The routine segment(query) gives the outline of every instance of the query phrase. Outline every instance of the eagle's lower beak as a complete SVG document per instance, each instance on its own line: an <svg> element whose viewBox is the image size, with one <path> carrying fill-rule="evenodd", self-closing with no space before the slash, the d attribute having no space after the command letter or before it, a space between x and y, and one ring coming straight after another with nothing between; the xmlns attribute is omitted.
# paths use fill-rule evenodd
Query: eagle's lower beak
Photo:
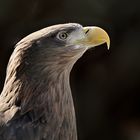
<svg viewBox="0 0 140 140"><path fill-rule="evenodd" d="M92 47L100 45L104 43L107 43L108 50L110 47L110 39L107 33L102 29L98 27L90 26L92 27L88 26L90 27L84 27L83 29L85 34L85 38L81 40L81 43L84 45L88 46L89 48Z"/></svg>

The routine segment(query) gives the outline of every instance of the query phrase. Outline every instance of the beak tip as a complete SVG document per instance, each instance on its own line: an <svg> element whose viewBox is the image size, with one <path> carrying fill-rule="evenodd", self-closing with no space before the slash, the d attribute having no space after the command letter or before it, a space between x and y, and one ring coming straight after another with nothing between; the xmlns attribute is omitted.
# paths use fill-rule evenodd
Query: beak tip
<svg viewBox="0 0 140 140"><path fill-rule="evenodd" d="M107 42L107 48L109 51L110 47L110 42Z"/></svg>
<svg viewBox="0 0 140 140"><path fill-rule="evenodd" d="M110 48L110 39L107 33L106 32L107 36L106 42L107 46L108 51Z"/></svg>

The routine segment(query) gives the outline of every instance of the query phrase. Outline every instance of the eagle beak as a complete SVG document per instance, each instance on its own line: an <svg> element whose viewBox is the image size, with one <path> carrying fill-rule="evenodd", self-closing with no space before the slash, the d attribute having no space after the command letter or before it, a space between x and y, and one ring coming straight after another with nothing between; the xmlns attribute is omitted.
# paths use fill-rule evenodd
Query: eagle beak
<svg viewBox="0 0 140 140"><path fill-rule="evenodd" d="M110 40L109 36L102 28L93 26L88 26L90 27L84 27L83 30L85 34L85 36L80 42L84 45L88 46L88 48L89 48L103 44L103 43L107 43L107 47L109 50L110 46Z"/></svg>

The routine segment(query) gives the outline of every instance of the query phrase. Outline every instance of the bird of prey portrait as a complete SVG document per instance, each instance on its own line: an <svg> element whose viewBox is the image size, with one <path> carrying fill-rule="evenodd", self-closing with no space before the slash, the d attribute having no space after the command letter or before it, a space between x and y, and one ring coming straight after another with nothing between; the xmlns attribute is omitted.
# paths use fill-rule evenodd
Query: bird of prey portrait
<svg viewBox="0 0 140 140"><path fill-rule="evenodd" d="M10 58L7 69L6 79L5 80L4 87L0 96L0 140L77 140L76 120L74 106L69 82L69 78L71 70L76 61L83 55L86 50L104 43L107 43L108 49L110 45L110 40L108 34L101 28L92 26L86 27L76 23L69 23L67 24L60 24L51 26L38 31L31 34L24 38L16 45L13 53Z"/></svg>

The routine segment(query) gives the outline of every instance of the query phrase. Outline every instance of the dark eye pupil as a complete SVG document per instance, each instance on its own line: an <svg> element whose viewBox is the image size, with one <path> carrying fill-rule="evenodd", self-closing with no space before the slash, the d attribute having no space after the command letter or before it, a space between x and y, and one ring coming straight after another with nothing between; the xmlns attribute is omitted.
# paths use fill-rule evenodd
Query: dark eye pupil
<svg viewBox="0 0 140 140"><path fill-rule="evenodd" d="M66 34L62 34L62 37L65 38L66 36Z"/></svg>

